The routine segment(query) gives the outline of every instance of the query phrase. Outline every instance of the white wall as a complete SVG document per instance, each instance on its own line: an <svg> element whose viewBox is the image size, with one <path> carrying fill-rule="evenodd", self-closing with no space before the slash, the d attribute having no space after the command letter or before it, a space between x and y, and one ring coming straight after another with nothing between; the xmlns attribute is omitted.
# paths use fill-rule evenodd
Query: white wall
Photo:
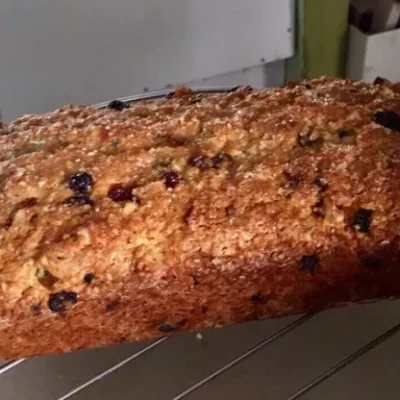
<svg viewBox="0 0 400 400"><path fill-rule="evenodd" d="M27 112L40 112L72 102L91 103L142 92L145 88L152 90L179 83L192 82L204 85L231 85L254 82L256 87L265 84L281 84L283 70L282 63L250 68L262 62L268 63L290 57L293 52L292 0L56 0L0 0L0 107L4 119L10 119ZM203 77L219 76L203 82Z"/></svg>

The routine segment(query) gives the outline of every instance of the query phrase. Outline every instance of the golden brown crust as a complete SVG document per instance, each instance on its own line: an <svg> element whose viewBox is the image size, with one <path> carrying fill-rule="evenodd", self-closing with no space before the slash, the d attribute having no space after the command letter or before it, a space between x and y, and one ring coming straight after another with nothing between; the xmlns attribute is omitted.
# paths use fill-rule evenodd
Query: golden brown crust
<svg viewBox="0 0 400 400"><path fill-rule="evenodd" d="M138 102L128 108L114 102L114 109L98 110L83 106L70 106L42 116L27 116L4 126L0 139L0 357L7 358L65 351L153 337L164 334L319 309L354 301L366 301L399 296L400 152L400 86L381 79L374 84L322 78L308 82L290 83L286 88L253 91L244 87L229 93L202 96L181 88L171 99Z"/></svg>

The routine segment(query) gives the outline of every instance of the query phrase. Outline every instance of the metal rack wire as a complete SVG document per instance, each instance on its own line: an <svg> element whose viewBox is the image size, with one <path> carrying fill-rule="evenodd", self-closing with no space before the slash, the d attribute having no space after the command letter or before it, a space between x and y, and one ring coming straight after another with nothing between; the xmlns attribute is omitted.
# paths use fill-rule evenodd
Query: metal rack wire
<svg viewBox="0 0 400 400"><path fill-rule="evenodd" d="M322 314L308 314L293 319L245 350L228 359L224 364L210 371L204 376L192 383L173 395L164 397L169 400L176 400L189 399L200 390L217 380L241 364L248 361L261 352L278 344L292 335L302 335L301 330ZM281 396L279 400L291 400L304 399L324 382L330 379L361 358L399 333L400 329L400 323L396 323L396 308L393 312L377 334L365 342L360 341L361 344L351 351L347 355L323 370L313 378L304 383L292 393ZM54 400L63 400L79 398L86 398L86 396L80 397L89 387L94 387L105 378L109 377L138 359L139 361L157 351L161 351L163 345L167 345L171 343L172 338L163 338L152 342L141 348L123 357L117 362L90 377L80 384L71 384L70 389L65 391L62 395L54 395ZM2 396L2 379L6 379L11 373L20 370L28 360L22 359L0 365L0 398L12 398ZM170 91L163 91L155 93L129 97L121 100L130 102L138 100L159 98L165 96ZM219 92L222 89L203 90L197 91L202 93ZM96 106L100 108L105 106L109 103L103 103ZM27 398L36 400L36 396ZM385 304L380 308L384 310ZM254 326L250 329L258 329ZM117 399L126 397L114 397ZM29 360L30 363L36 360ZM375 314L379 315L379 310Z"/></svg>

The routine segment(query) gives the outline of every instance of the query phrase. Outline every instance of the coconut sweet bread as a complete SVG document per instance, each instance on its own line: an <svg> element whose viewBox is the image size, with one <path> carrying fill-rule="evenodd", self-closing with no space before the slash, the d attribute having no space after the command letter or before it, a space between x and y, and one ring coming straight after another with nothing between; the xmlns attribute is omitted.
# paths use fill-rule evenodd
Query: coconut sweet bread
<svg viewBox="0 0 400 400"><path fill-rule="evenodd" d="M25 116L1 127L0 140L0 358L24 357L151 338L166 334L321 309L345 303L400 297L400 85L379 78L372 84L336 79L321 79L289 84L285 88L256 90L244 86L219 94L197 94L183 87L164 99L126 104L114 100L105 111L85 106L67 106L49 114Z"/></svg>

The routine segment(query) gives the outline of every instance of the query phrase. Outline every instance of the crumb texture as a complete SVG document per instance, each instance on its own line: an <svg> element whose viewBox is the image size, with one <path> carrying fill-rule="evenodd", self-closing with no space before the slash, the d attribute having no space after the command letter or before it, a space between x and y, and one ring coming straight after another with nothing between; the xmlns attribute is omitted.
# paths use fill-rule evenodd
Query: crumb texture
<svg viewBox="0 0 400 400"><path fill-rule="evenodd" d="M28 115L0 127L0 358L50 353L142 339L173 333L330 307L352 301L366 301L400 296L400 85L379 78L372 84L336 79L322 78L305 82L289 82L285 88L256 90L244 86L219 94L199 94L183 87L165 98L128 104L114 100L104 111L85 106L67 106L45 115Z"/></svg>

